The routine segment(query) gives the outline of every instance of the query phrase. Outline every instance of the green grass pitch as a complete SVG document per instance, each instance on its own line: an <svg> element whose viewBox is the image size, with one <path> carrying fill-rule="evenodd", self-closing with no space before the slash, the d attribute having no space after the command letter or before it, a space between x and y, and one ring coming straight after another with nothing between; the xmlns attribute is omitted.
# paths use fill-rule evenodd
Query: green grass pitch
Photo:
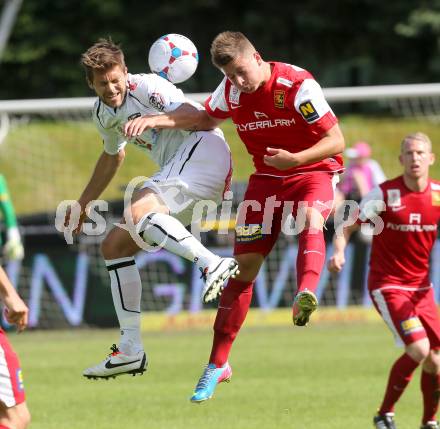
<svg viewBox="0 0 440 429"><path fill-rule="evenodd" d="M372 416L381 400L389 368L401 351L395 348L390 334L382 323L350 323L320 322L305 328L284 327L244 328L235 342L230 362L233 368L232 382L219 385L212 400L199 405L189 403L189 398L208 357L212 338L210 329L170 333L144 333L143 338L150 360L148 371L142 376L122 376L116 379L93 381L81 377L82 370L103 358L118 337L118 330L85 330L46 332L30 332L20 335L10 334L11 342L21 357L28 403L33 416L32 429L111 429L115 428L182 429L194 428L207 429L260 429L276 428L315 429L372 428ZM419 428L421 397L419 391L419 373L418 371L397 407L396 414L399 429Z"/></svg>

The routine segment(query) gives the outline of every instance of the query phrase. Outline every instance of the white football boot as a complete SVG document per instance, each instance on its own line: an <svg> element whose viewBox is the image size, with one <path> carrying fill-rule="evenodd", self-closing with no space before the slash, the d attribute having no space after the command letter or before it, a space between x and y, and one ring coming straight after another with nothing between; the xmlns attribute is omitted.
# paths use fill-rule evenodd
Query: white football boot
<svg viewBox="0 0 440 429"><path fill-rule="evenodd" d="M232 258L220 258L206 268L202 273L202 277L204 281L204 287L202 293L202 301L205 303L209 302L219 297L224 287L224 282L230 277L234 278L235 276L239 274L238 265L237 261Z"/></svg>
<svg viewBox="0 0 440 429"><path fill-rule="evenodd" d="M146 355L144 351L141 351L134 355L127 355L119 351L118 347L114 343L111 348L112 352L107 358L97 365L84 370L83 376L90 379L98 379L100 378L105 379L114 378L117 376L125 374L131 374L134 376L138 374L142 375L146 370L148 364Z"/></svg>

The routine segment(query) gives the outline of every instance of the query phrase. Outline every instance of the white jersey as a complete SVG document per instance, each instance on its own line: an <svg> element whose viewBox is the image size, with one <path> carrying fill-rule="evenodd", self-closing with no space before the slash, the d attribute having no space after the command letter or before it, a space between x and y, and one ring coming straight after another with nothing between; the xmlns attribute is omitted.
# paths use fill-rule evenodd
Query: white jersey
<svg viewBox="0 0 440 429"><path fill-rule="evenodd" d="M128 74L126 96L122 106L115 108L108 106L99 99L95 102L93 113L93 120L103 139L105 152L111 155L118 153L128 143L132 143L145 152L161 167L176 153L185 138L191 132L177 129L147 129L139 137L127 138L123 133L123 127L126 122L137 117L148 115L161 114L173 111L186 102L202 110L202 106L187 99L181 90L165 79L155 74Z"/></svg>

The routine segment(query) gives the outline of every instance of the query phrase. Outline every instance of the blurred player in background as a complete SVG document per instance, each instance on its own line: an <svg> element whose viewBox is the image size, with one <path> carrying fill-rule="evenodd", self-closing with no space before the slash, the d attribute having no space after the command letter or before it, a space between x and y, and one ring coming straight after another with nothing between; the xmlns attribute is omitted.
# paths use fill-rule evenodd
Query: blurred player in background
<svg viewBox="0 0 440 429"><path fill-rule="evenodd" d="M374 420L376 429L395 429L394 406L404 391L417 367L422 364L421 385L423 404L422 429L440 429L436 416L440 394L440 322L432 285L429 278L429 263L431 251L437 237L437 229L440 216L440 182L429 179L429 167L435 162L430 138L421 132L405 136L401 144L400 161L403 166L403 175L385 182L371 190L362 200L359 222L344 228L343 233L334 237L334 254L329 261L329 271L339 272L345 263L344 252L352 232L359 228L359 223L371 221L376 225L383 225L383 231L373 236L368 284L370 295L377 310L394 335L397 344L405 346L405 351L395 362L391 369L383 401Z"/></svg>
<svg viewBox="0 0 440 429"><path fill-rule="evenodd" d="M358 141L351 147L347 149L344 153L348 160L345 171L337 187L337 192L335 204L338 206L338 202L345 200L353 200L358 202L374 187L385 181L386 177L379 163L375 160L371 158L371 147L366 141Z"/></svg>
<svg viewBox="0 0 440 429"><path fill-rule="evenodd" d="M0 429L25 429L30 424L30 414L25 401L25 394L22 373L18 357L12 348L8 340L4 331L0 328ZM26 327L28 322L28 308L19 296L11 283L2 267L0 267L0 297L5 309L4 313L8 323L16 325L19 332L23 331Z"/></svg>
<svg viewBox="0 0 440 429"><path fill-rule="evenodd" d="M11 200L5 177L0 174L0 210L2 214L6 230L6 240L3 247L3 253L7 261L23 259L24 255L24 250L21 239L13 204Z"/></svg>
<svg viewBox="0 0 440 429"><path fill-rule="evenodd" d="M240 32L225 32L218 35L212 43L211 54L213 63L225 74L225 78L205 103L206 111L195 112L194 126L202 128L215 126L228 118L232 119L242 140L253 157L256 172L251 176L244 199L259 204L260 209L245 207L238 216L234 253L239 264L240 274L234 279L230 279L221 296L214 328L214 341L209 361L191 399L194 403L210 399L218 382L229 379L232 373L228 358L232 344L244 321L251 302L253 285L265 257L270 252L280 232L284 201L294 202L293 215L297 216L298 202L303 201L307 203L304 228L298 237L297 278L298 289L293 304L293 323L298 326L306 325L312 312L317 308L317 300L314 294L325 260L325 244L323 234L323 225L332 208L335 188L339 172L343 170L341 153L344 148L344 139L334 114L325 99L320 86L309 72L299 67L278 62L265 62L247 38ZM158 117L135 119L140 126L178 126L180 121L171 114L168 118ZM266 205L275 197L279 204L274 204L272 218L266 231L264 216Z"/></svg>
<svg viewBox="0 0 440 429"><path fill-rule="evenodd" d="M135 233L151 246L157 245L196 264L204 281L203 300L207 301L216 298L224 281L238 270L237 262L231 258L221 258L206 249L184 226L194 222L193 209L197 201L206 199L218 202L222 200L224 191L229 187L232 170L230 151L221 130L191 132L179 130L160 130L151 128L127 137L127 129L133 130L131 126L133 119L147 114L160 114L171 111L178 115L202 109L200 105L190 102L179 89L163 78L153 74L129 74L125 65L123 51L110 40L101 39L82 55L82 64L85 68L87 81L98 97L93 112L93 120L103 140L103 150L90 180L79 199L81 213L76 232L80 232L88 203L97 199L106 188L124 160L126 143L132 143L141 149L162 168L134 194L130 207L126 207L121 224L127 224L129 219L136 227ZM147 359L141 340L140 328L141 278L133 257L140 249L128 230L118 227L111 230L102 243L101 249L110 277L113 300L121 330L119 346L112 346L112 353L99 364L84 371L84 376L91 378L106 378L128 373L132 374L143 373L147 365ZM72 222L68 211L64 224L67 228Z"/></svg>

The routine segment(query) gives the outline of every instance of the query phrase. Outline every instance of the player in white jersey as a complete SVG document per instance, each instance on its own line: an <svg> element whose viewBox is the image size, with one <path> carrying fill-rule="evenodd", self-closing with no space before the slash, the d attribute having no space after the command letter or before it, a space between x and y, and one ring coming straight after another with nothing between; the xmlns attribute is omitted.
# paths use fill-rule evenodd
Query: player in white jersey
<svg viewBox="0 0 440 429"><path fill-rule="evenodd" d="M236 273L238 266L233 258L219 258L203 246L184 226L196 221L193 217L193 208L197 201L208 200L220 202L229 184L232 172L230 151L221 131L217 129L209 131L189 131L149 128L134 136L127 137L126 128L135 117L172 111L178 113L202 107L186 99L183 93L172 84L159 76L150 74L128 75L122 50L110 40L101 39L82 55L82 64L85 69L88 83L98 96L93 113L93 119L103 139L103 150L90 180L78 201L81 208L80 218L74 222L69 211L66 216L64 226L78 223L75 231L80 232L87 204L100 196L115 174L124 159L126 143L133 143L149 155L161 168L141 189L134 193L121 221L127 228L113 228L100 246L110 277L113 300L121 330L119 346L112 346L112 353L99 364L84 371L84 376L91 378L108 378L123 374L143 374L147 365L147 359L140 337L140 321L141 279L133 257L139 249L139 237L150 246L160 246L195 263L199 269L204 280L203 298L205 302L216 298L225 280ZM135 232L127 230L129 225L133 225Z"/></svg>

